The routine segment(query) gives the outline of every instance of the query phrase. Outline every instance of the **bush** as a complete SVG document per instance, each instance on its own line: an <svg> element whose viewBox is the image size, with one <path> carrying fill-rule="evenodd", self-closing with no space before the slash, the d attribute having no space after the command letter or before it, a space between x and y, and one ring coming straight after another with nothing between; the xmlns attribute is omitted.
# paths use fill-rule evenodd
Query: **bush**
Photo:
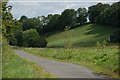
<svg viewBox="0 0 120 80"><path fill-rule="evenodd" d="M34 29L30 29L23 32L23 44L21 44L25 47L45 47L47 44L47 42L45 38L38 35L40 34Z"/></svg>
<svg viewBox="0 0 120 80"><path fill-rule="evenodd" d="M46 37L41 37L39 38L38 38L32 41L31 45L29 46L32 47L46 47L47 43L47 42L45 38Z"/></svg>

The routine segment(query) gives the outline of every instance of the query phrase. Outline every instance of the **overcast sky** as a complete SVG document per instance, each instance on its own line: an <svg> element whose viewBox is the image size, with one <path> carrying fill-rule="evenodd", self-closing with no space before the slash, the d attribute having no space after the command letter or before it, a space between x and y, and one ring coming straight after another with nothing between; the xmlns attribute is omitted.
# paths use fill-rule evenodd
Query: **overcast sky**
<svg viewBox="0 0 120 80"><path fill-rule="evenodd" d="M27 1L23 0L15 0L17 1L13 0L9 0L9 3L12 7L12 11L11 11L14 17L14 18L18 19L23 15L25 15L30 18L31 17L35 17L45 15L45 16L49 14L59 14L66 9L71 8L76 10L77 9L81 7L83 7L87 8L92 5L97 4L99 2L111 4L114 2L120 1L118 0L108 0L110 1L104 0L93 0L95 1L91 0L92 1L88 0L77 0L71 1L73 0L69 1L71 0L56 0L58 1L52 0L53 1L49 0L50 1L44 0L45 1L37 0L28 0L30 1L26 0Z"/></svg>

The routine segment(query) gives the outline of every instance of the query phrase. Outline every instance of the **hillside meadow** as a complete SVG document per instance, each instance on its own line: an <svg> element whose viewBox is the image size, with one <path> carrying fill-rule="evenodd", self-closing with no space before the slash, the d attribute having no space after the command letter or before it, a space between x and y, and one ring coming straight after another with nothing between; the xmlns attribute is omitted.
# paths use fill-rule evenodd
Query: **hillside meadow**
<svg viewBox="0 0 120 80"><path fill-rule="evenodd" d="M110 35L113 34L113 33L118 31L119 29L118 27L114 27L113 25L113 27L100 25L96 24L88 24L90 23L86 24L76 27L78 28L71 29L66 32L67 31L60 32L47 37L47 41L48 41L47 47L63 47L66 41L66 38L70 43L70 45L71 43L73 47L85 47L92 46L96 46L97 42L97 41L101 44L102 44L104 40L108 40ZM110 43L109 44L110 46Z"/></svg>
<svg viewBox="0 0 120 80"><path fill-rule="evenodd" d="M47 48L21 48L21 49L30 53L31 54L36 56L59 61L68 62L85 66L93 70L99 74L103 74L108 76L109 77L119 77L118 73L119 65L119 46L116 44L114 44L107 42L108 36L114 32L118 30L118 28L116 28L104 26L93 24L86 24L81 26L80 26L76 28L69 30L68 30L66 34L66 31L65 31L55 34L52 35L47 37L48 44ZM64 48L64 46L66 43L66 38L69 42L68 47L70 43L71 45L72 43L72 47ZM65 35L68 33L69 33L69 35ZM106 42L103 41L107 40L106 41Z"/></svg>

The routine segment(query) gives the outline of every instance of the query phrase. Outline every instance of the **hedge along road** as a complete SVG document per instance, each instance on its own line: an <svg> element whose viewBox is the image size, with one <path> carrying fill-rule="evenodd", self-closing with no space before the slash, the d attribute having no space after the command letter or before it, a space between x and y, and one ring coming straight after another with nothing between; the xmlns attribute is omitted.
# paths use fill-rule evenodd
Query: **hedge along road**
<svg viewBox="0 0 120 80"><path fill-rule="evenodd" d="M41 66L47 71L48 71L48 72L53 74L59 78L104 78L106 77L102 75L98 75L94 73L96 72L90 70L90 69L87 68L79 65L77 65L70 63L60 62L52 60L48 60L41 58L40 58L36 56L34 56L23 51L19 50L13 50L17 53L16 54L23 58L25 58L31 61L36 63Z"/></svg>

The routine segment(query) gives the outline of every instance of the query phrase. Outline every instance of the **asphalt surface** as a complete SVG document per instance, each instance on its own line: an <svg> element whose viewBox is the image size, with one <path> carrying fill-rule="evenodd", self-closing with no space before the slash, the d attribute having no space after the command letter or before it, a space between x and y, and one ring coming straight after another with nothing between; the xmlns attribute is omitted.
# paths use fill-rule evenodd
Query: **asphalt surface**
<svg viewBox="0 0 120 80"><path fill-rule="evenodd" d="M26 52L19 50L13 50L17 53L16 54L23 58L25 58L31 61L36 63L41 66L47 71L50 73L54 74L55 75L59 78L104 78L106 77L102 75L98 75L94 73L96 72L90 70L90 69L87 68L82 66L70 63L60 62L52 60L47 60L42 58L36 57L38 56L34 56L30 54L29 54Z"/></svg>

